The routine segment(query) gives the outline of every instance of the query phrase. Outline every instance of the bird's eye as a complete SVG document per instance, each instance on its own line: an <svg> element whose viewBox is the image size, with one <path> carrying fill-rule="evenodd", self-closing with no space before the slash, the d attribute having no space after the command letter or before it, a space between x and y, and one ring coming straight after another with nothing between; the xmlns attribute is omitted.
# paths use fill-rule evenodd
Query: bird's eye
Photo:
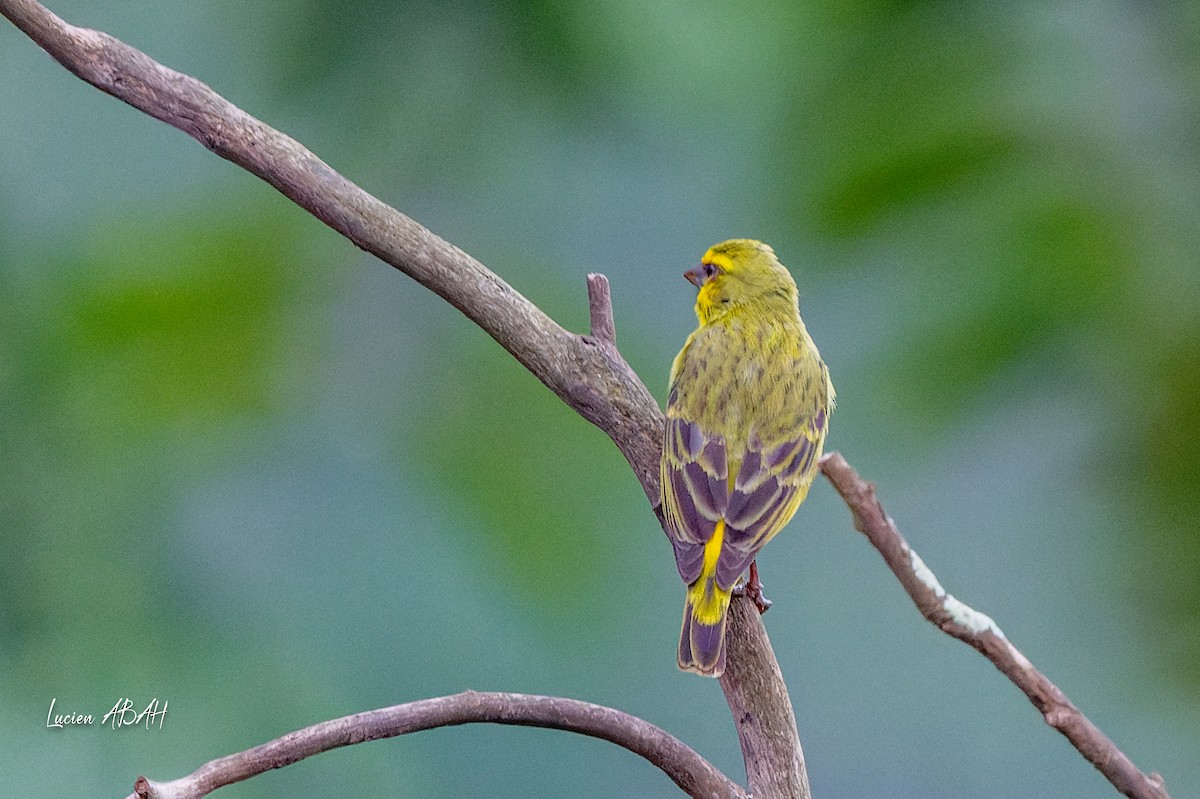
<svg viewBox="0 0 1200 799"><path fill-rule="evenodd" d="M719 271L718 267L711 263L706 263L702 265L703 267L703 274L706 279L712 279Z"/></svg>

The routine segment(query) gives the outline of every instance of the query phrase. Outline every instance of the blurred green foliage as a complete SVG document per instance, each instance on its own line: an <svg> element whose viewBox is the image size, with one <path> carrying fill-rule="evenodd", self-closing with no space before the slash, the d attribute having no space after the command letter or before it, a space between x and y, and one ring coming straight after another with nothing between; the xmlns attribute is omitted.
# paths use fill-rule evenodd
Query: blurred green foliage
<svg viewBox="0 0 1200 799"><path fill-rule="evenodd" d="M563 484L618 484L628 476L628 468L620 457L595 458L601 434L586 424L532 376L515 366L495 375L495 352L470 347L463 335L444 349L436 367L439 380L427 382L428 396L420 398L421 416L429 421L417 430L415 440L401 442L398 457L413 458L431 477L453 490L458 511L478 519L485 538L470 542L480 560L491 563L504 585L497 588L520 594L548 618L571 628L577 626L581 611L611 590L611 575L595 566L609 559L615 535L601 513L582 519Z"/></svg>
<svg viewBox="0 0 1200 799"><path fill-rule="evenodd" d="M735 234L767 239L798 276L805 316L840 389L831 442L870 478L909 538L956 596L986 612L1144 768L1162 772L1175 797L1200 789L1200 492L1200 276L1198 247L1200 20L1192 4L781 2L753 5L363 2L52 5L66 20L106 30L200 80L302 141L340 171L481 259L569 328L586 324L585 273L603 270L613 282L620 348L660 400L670 359L694 322L682 273L709 244ZM557 693L615 705L666 727L740 779L736 737L716 685L675 673L672 655L682 597L669 553L620 454L456 312L182 136L79 83L6 23L0 31L0 392L0 747L10 756L0 775L15 793L46 789L123 795L136 773L177 777L207 760L330 716L471 688ZM761 564L775 608L766 620L795 701L816 796L1102 796L1108 788L977 655L929 631L851 529L843 506L820 487ZM672 791L664 777L612 747L536 731L458 729L332 754L226 790L242 797L385 790L438 795L626 795ZM163 731L45 730L46 707L102 714L119 696L171 702Z"/></svg>

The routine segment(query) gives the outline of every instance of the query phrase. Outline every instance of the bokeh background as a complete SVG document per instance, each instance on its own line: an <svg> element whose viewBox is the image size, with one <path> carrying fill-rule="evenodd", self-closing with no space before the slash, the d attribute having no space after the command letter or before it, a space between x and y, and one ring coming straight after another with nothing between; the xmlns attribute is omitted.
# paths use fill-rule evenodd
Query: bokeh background
<svg viewBox="0 0 1200 799"><path fill-rule="evenodd" d="M799 279L804 314L840 389L830 444L875 482L889 511L951 592L984 612L1144 769L1162 771L1175 798L1200 794L1200 235L1200 16L1196 4L1109 2L909 3L839 0L754 4L594 2L54 2L68 21L109 31L298 138L344 174L482 260L570 329L586 328L585 273L602 270L612 280L620 349L661 401L670 360L692 325L693 289L679 276L711 243L736 234L770 241ZM745 779L733 727L717 684L675 671L681 592L668 547L619 452L452 308L192 141L76 80L6 22L0 25L0 758L6 794L125 796L138 773L173 779L208 760L333 716L473 688L559 694L616 706L672 731L738 780ZM1111 788L986 660L923 622L824 480L761 563L774 610L765 618L794 700L816 797L1111 796ZM557 732L478 726L440 730L330 753L220 792L242 798L359 793L426 796L674 795L674 785L648 765L612 745ZM101 715L121 697L170 702L163 729L44 729L47 708Z"/></svg>

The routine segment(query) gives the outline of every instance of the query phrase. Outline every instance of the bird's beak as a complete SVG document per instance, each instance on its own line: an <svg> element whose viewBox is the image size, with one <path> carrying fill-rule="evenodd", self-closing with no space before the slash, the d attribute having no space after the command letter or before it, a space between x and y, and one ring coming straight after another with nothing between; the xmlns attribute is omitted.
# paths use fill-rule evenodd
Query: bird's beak
<svg viewBox="0 0 1200 799"><path fill-rule="evenodd" d="M698 288L700 288L705 282L702 265L698 265L684 272L683 275L686 279Z"/></svg>

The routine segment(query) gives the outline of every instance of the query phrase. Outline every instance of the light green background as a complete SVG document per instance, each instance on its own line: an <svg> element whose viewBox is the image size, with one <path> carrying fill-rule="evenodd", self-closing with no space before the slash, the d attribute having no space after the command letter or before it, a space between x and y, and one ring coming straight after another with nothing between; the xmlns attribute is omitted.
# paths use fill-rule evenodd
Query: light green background
<svg viewBox="0 0 1200 799"><path fill-rule="evenodd" d="M829 442L878 485L888 511L951 592L985 613L1144 769L1162 771L1175 798L1200 794L1200 278L1196 209L1200 206L1200 19L1196 4L780 2L738 7L707 3L77 2L52 4L68 21L105 30L198 79L307 145L342 173L486 263L568 328L585 329L587 271L611 277L621 351L661 401L670 359L694 323L684 271L711 243L737 234L768 240L798 277L805 317L829 364L841 399ZM77 81L7 23L0 24L0 780L6 794L125 796L137 774L178 778L207 760L333 716L471 688L558 694L616 706L674 732L740 782L744 777L732 723L717 685L674 669L682 593L668 547L620 453L453 309L188 138ZM824 481L760 562L775 607L765 619L792 693L816 797L1090 797L1116 795L988 662L923 622ZM340 750L221 791L220 796L672 796L675 788L649 765L606 743L548 731L479 726L442 730ZM170 702L163 730L44 729L47 707L101 714L123 697Z"/></svg>

